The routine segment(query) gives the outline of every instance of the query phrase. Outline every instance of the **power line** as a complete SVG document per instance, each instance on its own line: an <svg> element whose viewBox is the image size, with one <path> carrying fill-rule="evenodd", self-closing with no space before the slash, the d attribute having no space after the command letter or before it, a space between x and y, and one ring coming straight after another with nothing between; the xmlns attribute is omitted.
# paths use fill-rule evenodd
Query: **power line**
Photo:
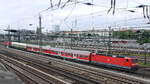
<svg viewBox="0 0 150 84"><path fill-rule="evenodd" d="M114 16L115 12L116 4L116 0L111 0L111 6L107 13L108 13L112 10Z"/></svg>
<svg viewBox="0 0 150 84"><path fill-rule="evenodd" d="M64 21L65 22L69 17L70 17L74 10L76 6L76 5L75 3L71 10L69 14L64 18L60 24L60 27Z"/></svg>
<svg viewBox="0 0 150 84"><path fill-rule="evenodd" d="M142 4L142 5L146 5L146 4L144 4L137 1L137 0L129 0L135 3L140 4L141 5ZM148 5L148 4L147 5Z"/></svg>
<svg viewBox="0 0 150 84"><path fill-rule="evenodd" d="M63 1L59 0L59 3L57 4L52 4L52 0L50 0L51 2L50 1L51 5L51 6L46 9L43 10L38 13L42 13L46 11L53 11L61 8L60 7L61 5L61 7L64 6L64 3L65 5L65 6L69 6L73 4L77 4L75 2L71 3L68 4L68 1L67 4L65 4L67 2L62 2ZM92 3L76 2L84 5L93 6L98 6ZM71 12L62 20L66 21L71 15L74 9L75 8L71 9ZM125 10L127 9L119 8L114 8L117 10ZM107 11L108 10L104 10L104 12L103 13ZM92 16L94 13L91 13ZM100 13L102 13L102 11L99 12ZM98 14L98 12L97 13L94 14ZM60 4L60 3L61 3L62 4ZM90 14L89 13L89 15L90 15ZM85 16L85 15L84 14L84 16ZM59 7L58 7L58 6L59 6Z"/></svg>

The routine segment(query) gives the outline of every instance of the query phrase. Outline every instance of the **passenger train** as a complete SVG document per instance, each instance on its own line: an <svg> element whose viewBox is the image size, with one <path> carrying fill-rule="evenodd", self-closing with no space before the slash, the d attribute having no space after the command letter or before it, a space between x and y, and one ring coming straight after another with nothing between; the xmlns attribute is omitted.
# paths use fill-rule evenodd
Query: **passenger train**
<svg viewBox="0 0 150 84"><path fill-rule="evenodd" d="M38 45L26 44L26 43L10 42L4 42L3 44L7 46L13 47L16 48L23 49L27 51L38 52L40 52L44 54L47 54L55 56L64 57L62 58L77 60L91 63L101 65L108 67L111 67L116 69L131 70L129 71L133 70L134 71L138 69L138 67L137 58L133 57L122 56L110 55L109 55L98 53L88 51L74 50L70 49L56 48L51 47L47 46L42 46L42 50Z"/></svg>

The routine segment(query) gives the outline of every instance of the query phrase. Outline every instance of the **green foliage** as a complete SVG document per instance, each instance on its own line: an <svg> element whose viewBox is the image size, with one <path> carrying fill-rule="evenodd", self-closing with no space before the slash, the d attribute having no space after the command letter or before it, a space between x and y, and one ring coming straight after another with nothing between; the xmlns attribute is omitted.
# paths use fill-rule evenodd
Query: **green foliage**
<svg viewBox="0 0 150 84"><path fill-rule="evenodd" d="M144 30L139 30L135 32L136 31L127 30L129 31L114 31L113 33L113 37L121 39L132 39L137 40L137 42L141 45L145 43L150 43L150 31L146 30L148 31Z"/></svg>
<svg viewBox="0 0 150 84"><path fill-rule="evenodd" d="M131 31L132 30L127 30L129 31L115 31L113 32L113 36L118 38L121 39L131 39L135 38L136 33Z"/></svg>
<svg viewBox="0 0 150 84"><path fill-rule="evenodd" d="M144 62L139 62L140 66L146 67L150 67L150 63L145 64Z"/></svg>
<svg viewBox="0 0 150 84"><path fill-rule="evenodd" d="M145 43L150 43L150 31L139 31L141 32L137 32L137 36L139 37L136 38L138 43L141 45Z"/></svg>

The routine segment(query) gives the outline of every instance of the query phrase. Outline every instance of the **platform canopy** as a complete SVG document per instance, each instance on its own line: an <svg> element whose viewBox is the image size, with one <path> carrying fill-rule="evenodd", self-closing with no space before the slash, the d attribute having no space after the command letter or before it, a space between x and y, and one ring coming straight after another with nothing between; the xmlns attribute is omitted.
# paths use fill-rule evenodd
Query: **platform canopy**
<svg viewBox="0 0 150 84"><path fill-rule="evenodd" d="M14 32L15 33L16 32L20 32L18 30L12 29L8 29L3 31Z"/></svg>

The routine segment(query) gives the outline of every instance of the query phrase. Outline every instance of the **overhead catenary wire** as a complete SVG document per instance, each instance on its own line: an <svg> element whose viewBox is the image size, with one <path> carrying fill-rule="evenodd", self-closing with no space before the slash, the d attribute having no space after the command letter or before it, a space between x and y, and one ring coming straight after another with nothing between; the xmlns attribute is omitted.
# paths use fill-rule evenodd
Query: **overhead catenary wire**
<svg viewBox="0 0 150 84"><path fill-rule="evenodd" d="M91 7L91 27L93 31L94 29L94 22L93 9L93 4ZM91 0L92 5L93 3L95 1Z"/></svg>
<svg viewBox="0 0 150 84"><path fill-rule="evenodd" d="M136 0L129 0L132 1L133 3L139 4L139 5L148 5L148 3L146 3L145 4L138 1ZM147 2L147 0L145 0ZM150 2L149 5L150 5ZM144 0L143 0L144 1Z"/></svg>
<svg viewBox="0 0 150 84"><path fill-rule="evenodd" d="M65 5L65 8L66 6L69 6L73 4L75 4L73 1L75 1L75 0L67 0L66 2L62 2L62 0L59 0L59 2L57 4L54 4L52 1L52 0L50 0L50 4L52 4L52 5L50 5L50 7L48 7L48 9L44 11L41 12L39 12L42 13L46 11L53 11L54 10L60 9L62 6L64 6L64 4L67 4ZM79 0L77 3L84 4L84 1L81 2ZM119 10L118 8L115 7L115 10ZM94 4L94 5L91 6L98 6ZM104 12L107 12L107 10L104 11ZM66 20L68 19L68 17L64 17L67 18ZM69 17L72 15L70 14ZM70 2L73 2L73 3L70 3ZM86 3L86 4L89 4L89 3ZM113 5L116 5L116 4L113 4ZM93 4L92 2L91 4ZM122 10L124 10L123 8ZM115 3L116 3L116 0ZM147 17L148 18L149 16ZM77 0L76 0L77 1ZM149 8L148 9L149 9ZM94 14L93 14L94 15ZM148 15L148 14L147 14Z"/></svg>
<svg viewBox="0 0 150 84"><path fill-rule="evenodd" d="M107 13L108 13L112 10L114 16L115 12L116 4L116 0L111 0L111 6Z"/></svg>
<svg viewBox="0 0 150 84"><path fill-rule="evenodd" d="M149 21L150 23L150 5L138 5L137 8L142 8L143 10L143 17Z"/></svg>
<svg viewBox="0 0 150 84"><path fill-rule="evenodd" d="M62 1L60 0L59 0L58 5L59 8Z"/></svg>
<svg viewBox="0 0 150 84"><path fill-rule="evenodd" d="M64 22L70 17L74 10L76 6L77 5L74 5L71 10L69 14L61 21L60 25L60 27L63 22Z"/></svg>
<svg viewBox="0 0 150 84"><path fill-rule="evenodd" d="M85 17L88 16L86 17L92 16L92 23L91 21L93 27L93 22L94 14L102 13L104 14L96 15L97 16L101 16L106 14L107 10L107 9L104 10L96 12L92 13L94 12L91 13L86 15L81 15L77 17L81 17L79 19L83 17ZM129 11L127 9L123 8L116 8L116 10L118 10ZM64 20L63 18L64 22L69 18L67 16ZM93 4L92 7L94 6ZM91 10L93 11L93 9ZM69 15L70 17L70 14ZM66 20L66 18L67 18L67 19Z"/></svg>
<svg viewBox="0 0 150 84"><path fill-rule="evenodd" d="M54 4L52 3L52 0L50 0L50 7L47 8L39 12L38 12L38 15L39 15L39 13L42 13L49 10L49 9L52 9L50 11L53 11L59 9L59 8L57 8L57 6L60 6L60 4L65 4L66 2L62 2L61 0L59 0L58 4ZM84 2L83 1L80 1L80 2L76 0L77 1L77 3L81 3L84 4ZM73 2L72 4L67 4L66 6L68 6L74 4ZM92 5L95 6L95 5ZM70 1L71 2L71 0ZM73 0L72 1L73 1ZM68 2L67 2L68 3ZM53 7L53 8L52 7ZM56 8L55 7L56 7Z"/></svg>
<svg viewBox="0 0 150 84"><path fill-rule="evenodd" d="M50 0L50 7L53 8L53 4L52 0Z"/></svg>
<svg viewBox="0 0 150 84"><path fill-rule="evenodd" d="M50 7L47 8L38 12L38 13L36 13L36 15L33 15L30 17L31 18L33 17L34 18L34 17L38 17L40 13L41 14L42 13L50 10L51 12L54 11L60 8L56 6L58 6L58 4L53 4L53 1L52 0L50 0ZM16 22L13 22L13 24L17 22L18 23L19 21L25 20L25 19L28 19L29 17L26 18L23 18L24 19L18 20ZM72 4L66 4L65 6L68 6L74 4L73 2ZM61 4L64 4L65 2L61 2ZM51 9L51 10L50 9Z"/></svg>

